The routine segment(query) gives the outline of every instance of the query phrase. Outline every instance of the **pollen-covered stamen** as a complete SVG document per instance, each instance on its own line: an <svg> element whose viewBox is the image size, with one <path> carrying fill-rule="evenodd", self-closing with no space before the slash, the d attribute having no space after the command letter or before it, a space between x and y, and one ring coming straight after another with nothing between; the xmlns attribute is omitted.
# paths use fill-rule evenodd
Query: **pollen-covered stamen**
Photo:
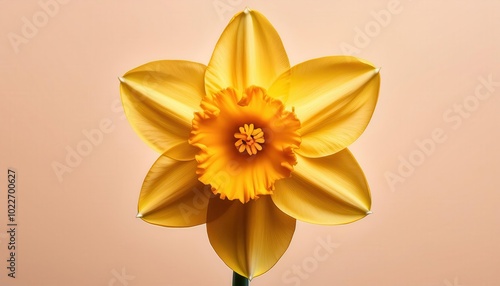
<svg viewBox="0 0 500 286"><path fill-rule="evenodd" d="M259 151L263 149L262 145L265 141L264 137L264 133L261 128L255 128L254 124L243 124L245 125L239 128L239 133L235 133L234 136L238 140L234 143L239 152L242 153L246 151L249 155L255 155Z"/></svg>

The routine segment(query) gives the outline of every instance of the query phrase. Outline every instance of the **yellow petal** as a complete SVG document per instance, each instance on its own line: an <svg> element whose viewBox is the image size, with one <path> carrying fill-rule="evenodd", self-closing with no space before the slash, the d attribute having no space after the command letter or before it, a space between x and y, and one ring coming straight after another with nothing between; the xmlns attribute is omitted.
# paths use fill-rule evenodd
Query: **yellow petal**
<svg viewBox="0 0 500 286"><path fill-rule="evenodd" d="M262 87L266 89L275 81L277 77L290 68L289 61L282 43L280 37L271 24L263 15L256 11L252 11L248 9L236 15L228 25L222 34L216 46L211 59L208 65L205 77L206 87L207 94L215 94L223 89L231 87L241 92L246 88L254 85Z"/></svg>
<svg viewBox="0 0 500 286"><path fill-rule="evenodd" d="M191 122L193 118L193 113L199 109L199 105L204 94L204 85L203 78L206 67L200 64L186 61L156 61L141 66L126 73L120 80L121 95L125 113L133 128L141 137L146 142L158 152L162 153L177 145L187 143L191 129ZM187 156L193 160L195 152Z"/></svg>
<svg viewBox="0 0 500 286"><path fill-rule="evenodd" d="M145 221L157 225L172 227L186 227L193 226L205 223L209 198L213 196L209 186L206 186L197 180L197 175L195 174L197 162L193 160L185 162L176 161L165 156L161 156L154 164L145 178L140 195L138 207L139 216Z"/></svg>
<svg viewBox="0 0 500 286"><path fill-rule="evenodd" d="M174 159L178 161L189 161L194 159L196 154L199 152L199 149L188 143L188 141L182 141L177 145L173 146L165 151L164 155L170 158Z"/></svg>
<svg viewBox="0 0 500 286"><path fill-rule="evenodd" d="M369 188L362 170L348 149L345 149L330 156L319 158L308 158L297 155L298 162L291 177L275 182L275 191L272 197L273 201L282 211L299 220L311 223L332 225L349 223L363 218L371 208L371 200Z"/></svg>
<svg viewBox="0 0 500 286"><path fill-rule="evenodd" d="M274 204L269 196L264 195L260 198L244 204L237 200L222 200L217 197L210 200L208 209L207 230L210 242L221 259L232 269L241 275L251 279L268 271L279 259L287 249L294 233L296 220L280 211Z"/></svg>
<svg viewBox="0 0 500 286"><path fill-rule="evenodd" d="M311 60L292 67L289 74L285 73L269 90L269 94L274 97L278 94L288 94L286 105L294 107L297 115L302 125L300 132L302 136L302 142L300 148L296 152L307 157L320 157L330 155L343 149L355 141L365 129L373 114L378 96L380 81L378 70L372 65L355 57L345 56L336 56Z"/></svg>

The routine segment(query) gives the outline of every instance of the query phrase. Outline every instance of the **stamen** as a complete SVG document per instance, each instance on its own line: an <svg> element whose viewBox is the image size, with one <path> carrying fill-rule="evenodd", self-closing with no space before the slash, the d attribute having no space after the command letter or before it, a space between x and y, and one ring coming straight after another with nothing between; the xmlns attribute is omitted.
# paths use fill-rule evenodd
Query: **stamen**
<svg viewBox="0 0 500 286"><path fill-rule="evenodd" d="M262 150L263 148L261 144L265 143L264 134L261 128L255 128L255 124L244 124L243 126L238 128L239 132L234 134L235 139L239 139L235 142L235 146L240 153L247 152L250 156L257 154L257 152Z"/></svg>

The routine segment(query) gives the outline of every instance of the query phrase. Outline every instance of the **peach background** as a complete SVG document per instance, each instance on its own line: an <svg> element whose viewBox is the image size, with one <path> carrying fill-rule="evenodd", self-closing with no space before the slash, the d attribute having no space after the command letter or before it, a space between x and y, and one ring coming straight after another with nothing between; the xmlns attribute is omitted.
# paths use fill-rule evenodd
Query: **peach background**
<svg viewBox="0 0 500 286"><path fill-rule="evenodd" d="M374 214L359 222L345 226L327 227L299 223L289 250L272 270L253 281L252 285L294 285L475 286L500 285L498 270L500 263L499 228L500 176L500 85L493 86L488 99L474 99L480 76L500 83L500 1L409 1L244 1L240 0L198 1L63 1L45 24L38 1L4 1L0 2L0 191L0 285L101 285L136 286L230 285L231 272L210 248L204 226L187 229L170 229L152 226L135 218L137 200L142 180L157 156L132 130L119 107L118 76L141 64L157 59L186 59L207 64L217 38L233 14L247 6L263 12L279 31L293 65L311 58L343 53L341 46L348 44L360 49L357 54L381 67L382 83L378 107L366 132L351 148L364 169L372 190ZM6 277L6 173L9 166L18 170L18 277L14 280ZM85 139L84 131L98 128L102 120L110 125L101 142L59 181L51 166L53 162L64 163L68 147L73 149ZM22 36L23 17L32 22L34 15L43 26L16 50L9 40L9 32ZM443 140L423 158L416 143L431 139L436 129L441 130ZM320 240L335 242L335 249L321 262L314 255ZM375 23L373 15L393 4L397 7L383 26ZM367 41L356 46L357 29L372 29ZM413 160L415 166L402 176L398 169L401 160ZM391 185L386 178L388 171L401 176L401 181ZM462 115L454 111L455 105L468 104L469 111ZM293 273L294 265L306 270L301 278ZM214 4L224 5L229 11L216 11Z"/></svg>

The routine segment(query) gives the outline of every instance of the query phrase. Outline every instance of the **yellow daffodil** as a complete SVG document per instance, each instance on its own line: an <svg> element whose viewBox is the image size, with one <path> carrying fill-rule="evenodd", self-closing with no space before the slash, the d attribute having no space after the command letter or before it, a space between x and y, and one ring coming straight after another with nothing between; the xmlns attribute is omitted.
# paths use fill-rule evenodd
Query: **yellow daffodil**
<svg viewBox="0 0 500 286"><path fill-rule="evenodd" d="M206 223L210 243L223 261L238 274L250 278L258 276L269 270L285 252L292 238L297 220L318 224L331 225L350 223L368 215L371 205L370 192L362 170L347 147L357 139L367 126L376 105L380 81L378 69L368 62L349 56L334 56L315 59L291 67L279 36L267 19L258 12L246 9L232 19L218 41L208 66L194 62L166 60L148 63L130 71L120 78L122 100L127 117L137 133L156 150L162 154L154 164L145 178L139 198L138 217L149 223L171 227L188 227Z"/></svg>

